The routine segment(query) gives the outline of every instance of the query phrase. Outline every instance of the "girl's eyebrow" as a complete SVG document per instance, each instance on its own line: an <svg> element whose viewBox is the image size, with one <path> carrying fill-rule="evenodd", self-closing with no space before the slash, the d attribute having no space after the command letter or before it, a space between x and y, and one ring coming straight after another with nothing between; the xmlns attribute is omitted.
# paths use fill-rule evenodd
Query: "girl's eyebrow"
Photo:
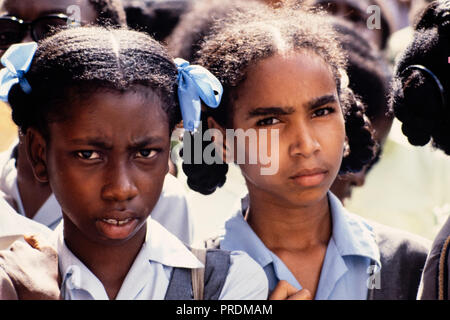
<svg viewBox="0 0 450 320"><path fill-rule="evenodd" d="M270 107L261 107L250 110L247 115L247 120L255 117L271 115L276 115L274 116L283 115L289 115L294 113L295 112L295 108L291 107L277 107L274 106Z"/></svg>
<svg viewBox="0 0 450 320"><path fill-rule="evenodd" d="M164 138L155 136L156 137L146 137L141 139L137 139L132 142L129 147L129 149L138 149L143 148L149 145L162 143L164 142Z"/></svg>
<svg viewBox="0 0 450 320"><path fill-rule="evenodd" d="M92 137L94 138L87 138L83 139L83 138L69 140L71 144L82 145L87 145L96 147L102 149L109 150L113 149L112 144L107 142L102 138L98 138ZM161 137L146 137L141 139L137 139L131 142L128 148L131 149L137 149L146 147L147 145L156 144L164 142L164 139Z"/></svg>
<svg viewBox="0 0 450 320"><path fill-rule="evenodd" d="M315 98L305 104L305 107L310 110L313 110L326 104L331 103L335 103L338 101L335 95L336 94L328 94L317 98Z"/></svg>
<svg viewBox="0 0 450 320"><path fill-rule="evenodd" d="M71 144L80 145L88 145L96 147L102 149L110 150L112 147L111 143L104 141L104 139L100 138L80 138L76 139L73 139L69 141Z"/></svg>

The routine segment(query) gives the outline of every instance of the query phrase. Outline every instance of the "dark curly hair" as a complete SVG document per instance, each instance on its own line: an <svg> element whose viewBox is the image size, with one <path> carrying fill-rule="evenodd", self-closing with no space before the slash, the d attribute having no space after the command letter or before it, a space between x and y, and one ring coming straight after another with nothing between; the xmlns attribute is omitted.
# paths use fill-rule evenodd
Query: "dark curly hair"
<svg viewBox="0 0 450 320"><path fill-rule="evenodd" d="M390 66L381 53L375 46L370 43L353 28L352 24L341 18L335 17L331 17L330 21L338 35L338 39L347 57L347 71L350 82L349 86L358 98L365 105L365 113L373 125L379 120L387 121L392 124L393 117L393 113L390 108L389 103L390 86L393 74ZM374 158L367 167L366 172L367 174L380 159L382 155L382 148L381 141L377 141L378 149Z"/></svg>
<svg viewBox="0 0 450 320"><path fill-rule="evenodd" d="M97 22L96 23L101 26L126 26L126 17L124 8L122 4L121 0L88 0L98 14Z"/></svg>
<svg viewBox="0 0 450 320"><path fill-rule="evenodd" d="M413 40L401 57L396 66L395 76L391 100L395 115L402 123L402 130L412 145L424 146L431 140L434 146L443 150L446 154L450 155L450 66L449 62L450 48L450 0L433 2L429 5L416 25L416 29Z"/></svg>
<svg viewBox="0 0 450 320"><path fill-rule="evenodd" d="M390 84L392 80L392 73L391 68L380 51L354 30L351 24L344 20L339 18L332 18L331 22L338 35L338 39L347 57L347 71L350 81L349 86L360 99L366 107L366 113L371 121L379 117L387 116L391 117L392 113L389 107L389 102Z"/></svg>
<svg viewBox="0 0 450 320"><path fill-rule="evenodd" d="M224 89L221 105L216 109L208 109L204 117L211 116L220 124L225 127L232 120L235 91L246 78L247 69L256 62L275 55L278 51L278 43L281 39L295 50L310 50L318 55L329 64L334 75L338 92L346 123L345 126L351 153L342 160L341 173L358 171L374 157L375 146L369 121L364 113L364 106L354 95L351 89L347 87L341 88L341 70L345 70L345 57L336 39L336 35L329 23L328 18L318 12L312 12L300 10L293 10L289 7L274 10L267 7L256 7L250 12L234 12L228 16L227 20L218 23L214 28L221 32L213 32L210 37L206 39L199 54L198 64L205 66L222 82ZM206 194L214 192L216 188L224 184L226 178L227 164L183 164L183 169L188 177L188 184L193 190Z"/></svg>
<svg viewBox="0 0 450 320"><path fill-rule="evenodd" d="M72 108L76 108L78 100L100 90L108 90L121 93L127 90L134 90L144 95L152 90L157 94L163 103L163 107L168 115L170 130L181 120L176 90L177 84L177 68L163 46L145 34L124 29L107 29L99 27L81 27L62 31L44 40L39 44L30 69L26 77L32 89L30 94L25 94L18 83L12 87L8 97L9 102L12 108L12 116L22 133L26 133L28 128L32 127L40 131L46 139L50 139L47 123L64 119Z"/></svg>
<svg viewBox="0 0 450 320"><path fill-rule="evenodd" d="M201 47L205 38L211 34L213 26L217 21L226 19L229 14L237 11L241 11L245 10L249 11L255 8L255 6L265 6L257 0L197 0L192 3L192 8L182 15L178 24L171 34L167 39L168 48L170 53L176 57L180 57L188 61L193 61L198 58L197 54Z"/></svg>

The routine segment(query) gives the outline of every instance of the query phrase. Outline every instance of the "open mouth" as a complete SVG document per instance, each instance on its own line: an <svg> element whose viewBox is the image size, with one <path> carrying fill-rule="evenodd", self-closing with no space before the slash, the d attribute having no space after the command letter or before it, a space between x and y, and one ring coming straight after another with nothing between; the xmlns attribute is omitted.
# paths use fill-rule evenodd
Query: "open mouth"
<svg viewBox="0 0 450 320"><path fill-rule="evenodd" d="M107 223L112 225L121 226L126 224L132 220L134 219L132 218L129 218L120 220L116 219L102 219L103 222Z"/></svg>
<svg viewBox="0 0 450 320"><path fill-rule="evenodd" d="M117 240L122 239L128 238L132 233L134 233L139 224L140 219L131 217L126 218L106 218L98 219L96 222L97 229L104 237Z"/></svg>

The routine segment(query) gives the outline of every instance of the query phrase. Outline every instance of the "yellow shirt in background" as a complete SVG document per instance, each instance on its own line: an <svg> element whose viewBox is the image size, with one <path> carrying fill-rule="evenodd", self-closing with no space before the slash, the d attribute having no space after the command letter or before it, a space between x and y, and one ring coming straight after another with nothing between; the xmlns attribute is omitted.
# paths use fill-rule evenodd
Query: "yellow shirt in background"
<svg viewBox="0 0 450 320"><path fill-rule="evenodd" d="M18 130L16 126L13 122L11 118L11 110L9 106L5 103L0 101L0 152L6 150L14 141L17 137Z"/></svg>
<svg viewBox="0 0 450 320"><path fill-rule="evenodd" d="M369 173L363 187L353 189L352 198L345 202L345 206L349 211L394 227L406 230L420 235L429 239L433 239L442 225L446 220L450 212L450 157L428 145L424 147L416 147L409 144L406 137L402 134L399 121L395 120L392 129L384 147L384 152L380 160Z"/></svg>

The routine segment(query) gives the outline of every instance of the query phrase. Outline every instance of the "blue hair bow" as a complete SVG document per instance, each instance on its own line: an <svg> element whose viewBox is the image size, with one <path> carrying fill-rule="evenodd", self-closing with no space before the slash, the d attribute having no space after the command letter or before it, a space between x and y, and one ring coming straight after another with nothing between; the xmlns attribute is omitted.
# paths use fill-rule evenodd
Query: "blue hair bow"
<svg viewBox="0 0 450 320"><path fill-rule="evenodd" d="M25 77L25 75L28 71L32 62L35 53L37 48L37 42L29 42L31 43L16 44L12 45L2 56L0 61L4 68L0 72L0 100L7 102L9 92L13 85L19 83L23 91L28 94L31 93L31 87Z"/></svg>
<svg viewBox="0 0 450 320"><path fill-rule="evenodd" d="M178 58L174 60L178 70L178 94L182 115L184 128L192 132L197 128L200 123L201 107L200 99L208 106L212 108L218 107L223 93L223 87L217 78L206 69L197 65L191 65L183 59Z"/></svg>

